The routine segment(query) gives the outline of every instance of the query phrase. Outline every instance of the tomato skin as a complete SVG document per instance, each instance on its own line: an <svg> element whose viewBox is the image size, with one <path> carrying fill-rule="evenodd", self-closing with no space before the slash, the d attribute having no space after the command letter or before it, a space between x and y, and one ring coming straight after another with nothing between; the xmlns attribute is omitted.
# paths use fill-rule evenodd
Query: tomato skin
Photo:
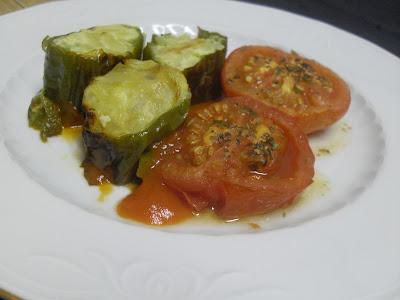
<svg viewBox="0 0 400 300"><path fill-rule="evenodd" d="M222 84L225 95L233 97L238 96L242 96L253 97L277 108L293 117L303 130L307 134L325 129L341 118L348 110L351 98L349 89L345 82L336 74L331 70L315 61L301 57L302 61L312 67L317 75L327 78L330 81L332 90L328 93L314 85L309 85L305 84L305 90L303 95L303 99L307 104L306 109L288 109L287 107L274 105L262 96L256 94L255 90L251 88L250 84L233 82L231 79L233 75L237 73L245 76L244 72L242 69L249 57L256 55L274 59L278 61L284 58L288 58L290 54L278 49L264 46L244 46L233 51L228 57L224 65L221 75ZM263 76L262 81L268 90L271 82L271 76Z"/></svg>
<svg viewBox="0 0 400 300"><path fill-rule="evenodd" d="M307 137L297 125L293 119L277 110L249 97L226 98L220 102L234 106L247 107L257 112L259 117L263 120L269 120L284 133L287 142L280 152L268 174L251 173L250 171L243 171L243 163L238 159L241 149L233 143L234 151L232 157L224 160L224 152L222 148L217 150L205 161L199 165L194 165L187 159L183 158L177 159L175 154L162 159L158 166L164 183L175 191L192 206L194 210L199 211L207 207L212 207L218 216L224 219L231 219L266 213L292 203L297 195L311 183L314 172L314 156L309 146ZM176 144L187 136L188 126L195 114L208 107L204 105L192 109L186 122L178 131L175 136L163 142L170 145ZM180 148L179 155L184 156L185 148Z"/></svg>
<svg viewBox="0 0 400 300"><path fill-rule="evenodd" d="M280 112L275 109L265 109L264 116L274 121L279 126L284 129L287 136L290 141L279 169L270 177L264 180L255 180L252 178L240 178L228 177L224 178L223 183L220 187L220 193L223 193L224 202L216 208L216 212L221 218L228 219L266 213L291 204L299 193L312 183L312 179L314 175L314 166L315 158L309 145L307 137L290 117L283 116ZM262 111L265 104L258 102L255 106L257 109ZM249 104L254 101L248 98L244 102Z"/></svg>

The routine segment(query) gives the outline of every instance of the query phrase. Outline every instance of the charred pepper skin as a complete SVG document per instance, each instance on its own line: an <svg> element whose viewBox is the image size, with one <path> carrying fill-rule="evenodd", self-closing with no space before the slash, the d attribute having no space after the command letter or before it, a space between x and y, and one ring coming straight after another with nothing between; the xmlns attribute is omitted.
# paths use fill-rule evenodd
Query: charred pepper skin
<svg viewBox="0 0 400 300"><path fill-rule="evenodd" d="M220 75L224 62L227 50L227 37L215 32L210 32L199 28L197 38L204 39L214 39L223 45L223 50L216 50L212 53L205 55L194 65L184 69L180 69L186 77L192 93L192 103L197 103L205 100L218 99L221 95L221 90ZM156 59L154 46L158 45L159 41L158 40L161 36L153 35L151 42L146 45L143 54L143 59L151 59L156 61L161 64L168 64L160 59ZM169 34L163 35L168 37Z"/></svg>
<svg viewBox="0 0 400 300"><path fill-rule="evenodd" d="M46 36L42 43L42 48L45 53L45 57L43 83L44 92L45 96L55 101L69 101L80 110L84 90L90 82L96 76L103 75L110 71L114 66L125 59L132 58L140 58L142 53L143 44L144 38L139 28L131 27L136 29L138 33L138 37L132 50L125 55L115 55L110 53L106 53L103 49L98 49L89 53L77 53L72 50L56 45L55 40L67 36L66 35L52 37ZM94 29L97 27L93 27L89 29Z"/></svg>
<svg viewBox="0 0 400 300"><path fill-rule="evenodd" d="M193 95L194 102L219 98L222 94L222 91L220 79L220 75L225 59L227 48L227 38L215 32L209 32L200 28L199 29L198 38L215 38L221 41L224 46L223 50L218 50L214 53L207 55L196 65L184 71L185 76L186 76Z"/></svg>

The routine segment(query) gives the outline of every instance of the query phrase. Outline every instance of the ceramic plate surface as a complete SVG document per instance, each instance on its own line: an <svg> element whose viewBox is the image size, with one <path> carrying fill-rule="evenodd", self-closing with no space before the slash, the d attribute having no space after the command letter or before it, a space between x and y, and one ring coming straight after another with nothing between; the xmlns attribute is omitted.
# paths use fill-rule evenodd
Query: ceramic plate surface
<svg viewBox="0 0 400 300"><path fill-rule="evenodd" d="M0 64L0 188L0 287L27 299L185 299L270 299L285 300L320 299L379 300L400 299L400 199L398 170L400 147L399 130L400 60L394 56L369 42L325 24L274 9L230 1L93 1L55 2L0 17ZM26 113L32 96L41 88L44 57L40 46L43 36L63 34L93 25L124 23L140 26L149 39L152 33L195 34L198 26L227 35L229 40L228 52L240 46L250 44L264 44L298 52L319 61L341 75L351 88L352 102L347 115L328 130L310 137L310 142L316 157L316 174L313 184L304 192L297 206L270 215L236 222L226 223L201 219L170 227L156 228L124 221L115 214L115 204L130 191L125 187L114 188L112 194L100 203L98 187L87 187L79 166L83 155L81 140L69 141L60 137L52 138L45 144L41 143L37 132L27 127ZM261 227L256 230L248 223L256 223Z"/></svg>

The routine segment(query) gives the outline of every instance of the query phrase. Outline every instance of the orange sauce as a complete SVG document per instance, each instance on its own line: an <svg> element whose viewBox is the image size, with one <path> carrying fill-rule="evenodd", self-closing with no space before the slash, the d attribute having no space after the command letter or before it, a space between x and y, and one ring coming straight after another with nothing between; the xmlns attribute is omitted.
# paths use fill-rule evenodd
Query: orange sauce
<svg viewBox="0 0 400 300"><path fill-rule="evenodd" d="M76 109L70 102L66 101L60 101L59 104L61 114L61 118L64 129L65 128L82 127L84 123L84 119L83 114Z"/></svg>
<svg viewBox="0 0 400 300"><path fill-rule="evenodd" d="M62 101L58 103L61 114L61 119L63 127L62 136L67 142L72 143L75 141L81 136L84 122L84 117L70 102L66 101Z"/></svg>
<svg viewBox="0 0 400 300"><path fill-rule="evenodd" d="M112 192L113 188L113 186L111 183L110 179L109 174L107 176L107 172L104 172L98 168L91 162L87 160L84 160L81 165L81 166L84 170L84 176L87 181L89 185L95 185L99 186L100 196L99 194L98 200L100 201L104 201L108 195Z"/></svg>
<svg viewBox="0 0 400 300"><path fill-rule="evenodd" d="M251 222L247 224L252 228L252 229L257 230L261 229L260 225L256 223Z"/></svg>
<svg viewBox="0 0 400 300"><path fill-rule="evenodd" d="M87 181L89 185L100 185L107 184L111 182L110 177L107 173L108 172L104 172L95 166L92 162L88 160L84 160L81 165L81 166L84 170L84 176Z"/></svg>
<svg viewBox="0 0 400 300"><path fill-rule="evenodd" d="M104 183L99 186L99 188L100 194L97 199L97 200L102 201L104 201L107 197L112 191L113 189L113 185L110 183Z"/></svg>
<svg viewBox="0 0 400 300"><path fill-rule="evenodd" d="M168 188L154 172L150 172L144 179L141 185L136 190L121 201L117 207L117 213L123 218L137 221L149 225L169 225L176 224L193 217L192 211L183 200L178 197L175 192Z"/></svg>
<svg viewBox="0 0 400 300"><path fill-rule="evenodd" d="M77 126L75 127L64 127L62 132L62 136L67 142L72 143L78 139L81 136L82 132L82 128L81 126Z"/></svg>

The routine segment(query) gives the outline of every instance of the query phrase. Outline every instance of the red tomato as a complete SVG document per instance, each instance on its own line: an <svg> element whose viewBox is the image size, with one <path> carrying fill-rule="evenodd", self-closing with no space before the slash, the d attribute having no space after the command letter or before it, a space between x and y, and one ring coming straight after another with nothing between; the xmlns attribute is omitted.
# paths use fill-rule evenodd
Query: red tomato
<svg viewBox="0 0 400 300"><path fill-rule="evenodd" d="M306 136L291 118L257 100L244 97L227 98L219 102L203 104L192 107L187 119L181 128L156 146L159 162L157 167L165 184L176 191L197 211L211 206L221 218L229 219L265 213L289 204L311 183L314 172L314 158Z"/></svg>
<svg viewBox="0 0 400 300"><path fill-rule="evenodd" d="M350 104L350 92L345 82L331 70L312 60L301 57L294 52L289 53L273 48L262 46L246 46L237 49L228 56L222 71L222 83L224 91L227 96L249 96L262 101L292 116L307 134L323 129L331 125L343 116L347 111Z"/></svg>

